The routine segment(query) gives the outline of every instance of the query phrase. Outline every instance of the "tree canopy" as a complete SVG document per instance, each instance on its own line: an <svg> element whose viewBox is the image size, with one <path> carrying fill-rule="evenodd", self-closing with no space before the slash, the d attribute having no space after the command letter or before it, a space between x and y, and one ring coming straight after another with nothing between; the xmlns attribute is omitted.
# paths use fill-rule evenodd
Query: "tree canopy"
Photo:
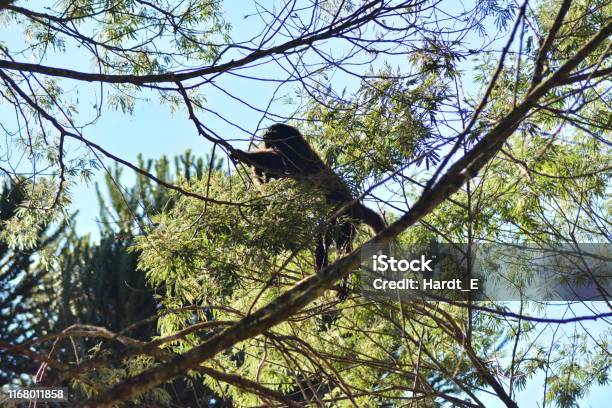
<svg viewBox="0 0 612 408"><path fill-rule="evenodd" d="M553 249L570 248L584 260L584 244L610 244L610 43L612 4L598 0L452 1L292 1L254 2L241 11L232 2L179 0L60 1L49 5L0 0L0 22L7 34L0 44L0 109L5 143L0 158L2 178L21 185L18 208L2 216L3 253L23 253L26 259L53 238L45 229L70 218L73 192L99 174L105 174L110 193L100 195L105 236L94 245L86 239L40 255L40 268L57 274L85 261L86 269L75 271L81 294L98 285L98 298L78 308L103 315L83 314L79 321L89 326L54 327L0 343L0 349L42 365L36 380L46 386L70 385L76 407L159 405L180 406L164 387L180 376L206 389L207 404L242 406L497 406L518 407L529 382L541 385L530 405L575 407L593 387L609 384L610 282L596 277L587 262L575 262L571 283L593 283L601 301L577 305L567 301L561 314L544 300L412 300L365 297L359 269L365 245L498 244ZM318 234L333 227L338 210L315 188L293 178L259 184L249 169L234 159L237 149L258 148L264 128L279 121L297 126L329 167L344 180L355 198L383 215L389 226L375 236L359 227L353 252L333 254L329 265L317 272L312 257ZM168 159L130 161L129 138L123 151L110 151L96 134L106 116L128 121L150 105L169 106L168 121L187 120L193 132L193 145L213 149L205 161L189 153L177 159L176 174L170 175ZM520 288L534 278L517 273L507 283ZM126 288L146 285L152 296L136 296ZM348 278L349 297L339 297L336 288ZM53 346L72 342L75 357ZM135 173L134 184L122 180L122 168ZM147 135L154 144L169 135ZM95 339L96 343L74 343L74 338ZM137 331L154 320L157 329ZM112 137L125 138L119 125ZM37 274L27 263L22 272Z"/></svg>

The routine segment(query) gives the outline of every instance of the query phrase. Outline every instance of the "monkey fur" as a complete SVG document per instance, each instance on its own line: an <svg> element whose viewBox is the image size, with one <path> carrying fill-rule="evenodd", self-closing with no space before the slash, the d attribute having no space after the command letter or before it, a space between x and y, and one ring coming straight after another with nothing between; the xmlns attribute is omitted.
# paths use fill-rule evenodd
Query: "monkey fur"
<svg viewBox="0 0 612 408"><path fill-rule="evenodd" d="M254 151L245 152L237 149L232 152L231 156L236 160L252 167L257 178L260 182L265 183L272 179L283 178L292 178L304 183L308 183L322 190L328 203L335 205L339 208L354 200L351 191L343 180L330 167L326 165L302 135L297 128L283 124L274 124L268 128L263 137L264 147ZM328 251L330 246L335 243L337 253L349 253L352 249L352 244L356 234L356 223L366 224L374 233L378 233L386 227L385 222L379 214L357 201L351 204L334 219L329 228L318 237L317 245L315 251L315 264L318 271L328 265Z"/></svg>
<svg viewBox="0 0 612 408"><path fill-rule="evenodd" d="M237 149L232 152L232 157L248 165L252 166L259 181L264 182L277 178L301 178L321 174L328 168L297 129L291 126L282 124L275 124L268 129L263 138L264 147L254 151L245 152Z"/></svg>

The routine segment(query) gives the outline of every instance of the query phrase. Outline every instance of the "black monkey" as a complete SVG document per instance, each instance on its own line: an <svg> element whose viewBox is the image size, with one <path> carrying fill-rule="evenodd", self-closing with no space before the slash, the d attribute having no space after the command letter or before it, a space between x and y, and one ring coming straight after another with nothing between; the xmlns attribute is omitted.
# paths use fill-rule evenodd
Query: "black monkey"
<svg viewBox="0 0 612 408"><path fill-rule="evenodd" d="M245 152L237 149L232 152L232 157L239 161L252 166L258 179L263 182L276 178L296 178L315 175L323 172L328 168L296 128L288 125L280 124L274 124L268 128L263 137L264 147L255 151Z"/></svg>
<svg viewBox="0 0 612 408"><path fill-rule="evenodd" d="M351 191L341 177L325 164L296 127L283 124L274 124L268 128L263 137L264 147L254 151L245 152L237 149L232 152L231 156L235 159L252 167L259 181L264 183L276 178L293 178L313 185L324 191L326 200L339 208L354 200ZM362 223L367 225L376 233L382 231L386 226L384 221L379 214L357 201L348 206L337 218L332 221L332 225L322 233L318 240L315 252L315 263L318 271L328 264L328 249L334 242L339 253L346 253L352 251L352 243L356 234L356 228L355 223Z"/></svg>

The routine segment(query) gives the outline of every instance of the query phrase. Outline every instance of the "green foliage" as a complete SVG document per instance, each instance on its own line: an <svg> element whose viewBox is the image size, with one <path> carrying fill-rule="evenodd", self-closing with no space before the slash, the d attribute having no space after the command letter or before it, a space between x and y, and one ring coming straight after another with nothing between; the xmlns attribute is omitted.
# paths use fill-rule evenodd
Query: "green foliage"
<svg viewBox="0 0 612 408"><path fill-rule="evenodd" d="M39 18L25 18L19 13L9 13L9 17L20 23L24 28L26 38L34 44L30 51L42 54L46 49L51 47L60 52L65 52L73 37L84 32L95 23L97 29L95 37L83 36L79 37L87 47L98 45L98 52L94 53L102 70L138 74L153 73L171 69L177 61L185 63L190 61L211 62L218 56L219 49L211 44L226 38L229 25L222 20L219 1L190 1L171 4L155 0L150 2L130 1L111 1L99 2L88 0L59 2L52 10L46 10L52 17L51 21ZM164 52L165 44L170 44L173 52Z"/></svg>
<svg viewBox="0 0 612 408"><path fill-rule="evenodd" d="M61 209L70 204L70 197L67 193L61 195L59 204L54 206L57 195L57 188L50 178L41 178L35 183L25 179L18 181L20 192L19 198L20 202L16 203L10 217L6 217L1 220L0 240L7 244L12 249L22 249L29 250L35 247L42 231L53 222L65 218L66 214Z"/></svg>
<svg viewBox="0 0 612 408"><path fill-rule="evenodd" d="M285 257L292 251L312 242L317 226L323 219L326 209L320 197L299 188L295 182L287 181L266 185L264 199L257 190L245 188L238 175L229 176L216 171L211 177L186 185L191 189L219 200L237 203L231 206L207 203L196 199L179 199L173 209L154 218L155 228L139 239L137 248L142 251L141 266L150 272L149 277L154 286L164 286L169 297L185 297L190 303L203 301L208 295L231 296L238 282L244 290L248 290L250 277L237 274L242 270L252 271L254 275L261 274L257 279L266 279L273 273L281 255ZM296 261L310 263L300 257Z"/></svg>
<svg viewBox="0 0 612 408"><path fill-rule="evenodd" d="M15 344L32 340L57 329L54 313L46 307L54 297L52 283L49 274L49 265L45 265L41 260L51 258L56 250L66 226L62 225L54 227L44 224L35 230L32 243L25 248L11 248L7 243L0 241L0 316L0 341L6 344ZM0 385L19 382L21 373L36 372L37 363L25 357L0 350L0 359L2 363L0 370ZM25 195L23 189L29 187L21 180L16 184L3 184L0 196L0 231L5 232L5 222L13 217L23 203ZM37 352L40 347L33 347Z"/></svg>
<svg viewBox="0 0 612 408"><path fill-rule="evenodd" d="M211 177L209 187L201 180L190 183L189 188L219 200L244 203L244 206L219 205L185 197L179 199L174 208L154 218L156 227L137 240L137 249L142 252L140 263L153 286L166 289L161 302L168 309L186 306L202 306L208 313L172 313L159 318L160 335L166 336L192 325L199 319L232 320L269 302L304 276L314 273L310 243L317 227L329 210L321 200L292 181L277 181L262 186L260 191L244 187L237 176L217 173ZM397 384L412 385L405 375L414 369L419 343L407 347L403 340L422 336L422 326L404 326L402 315L418 313L407 305L401 310L392 305L364 304L357 298L338 305L332 291L310 306L316 313L310 318L281 323L264 337L247 340L231 351L218 356L213 363L218 370L240 375L301 399L297 377L321 387L326 397L340 396L343 390L337 384L320 375L321 370L341 373L342 382L355 389L372 390L390 388L375 398L370 394L355 398L359 406L376 406L381 401L400 398L404 392ZM454 367L455 375L472 385L482 384L456 343L439 328L431 328L425 336L435 343L436 361ZM478 320L474 343L483 353L492 348L504 334L501 327L491 327L489 319ZM204 377L205 384L220 394L230 396L237 406L255 405L259 399L232 386L221 385L211 378ZM169 345L175 352L184 352L208 337L204 333L190 335ZM439 378L435 382L437 389L452 393L459 391L449 379ZM446 308L459 320L464 320L460 309ZM423 369L424 376L434 378L438 375L434 369ZM435 327L434 322L422 316L421 325ZM206 309L207 305L224 305L224 307Z"/></svg>
<svg viewBox="0 0 612 408"><path fill-rule="evenodd" d="M111 174L107 174L106 183L107 197L97 188L100 207L100 238L95 242L88 236L79 237L73 230L60 253L61 268L55 275L56 284L60 287L59 298L50 310L57 315L57 328L63 329L73 324L83 324L96 325L118 333L129 326L155 316L158 302L155 292L147 283L145 274L136 267L141 252L133 250L134 241L150 223L152 215L173 209L176 202L174 194L143 176L136 175L134 184L128 188L118 187L126 184L122 179L123 171L116 166ZM139 167L154 172L157 178L169 183L203 180L209 168L220 173L222 162L208 154L206 158L195 157L189 150L182 155L175 157L171 166L171 160L165 157L155 160L145 160L139 157ZM96 391L91 385L108 386L151 367L153 363L151 358L138 355L117 362L71 382L71 389L83 396L89 396ZM182 398L187 401L210 392L200 386L197 392L177 382L167 389L163 387L156 388L140 397L136 402L142 404L154 403L167 407L172 401L169 391L185 390ZM93 356L112 358L123 351L117 344L103 347L99 339L81 340L79 344L80 357ZM128 333L130 337L145 341L149 340L157 333L155 320L148 320L147 324L140 324ZM74 353L74 351L61 349L57 353ZM164 293L166 289L160 288L158 293Z"/></svg>
<svg viewBox="0 0 612 408"><path fill-rule="evenodd" d="M135 183L130 188L123 188L122 169L116 166L112 173L105 176L108 201L97 187L100 209L100 237L98 242L92 242L89 236L79 237L72 231L67 243L61 250L61 270L59 278L62 289L62 301L57 305L62 324L67 325L78 323L94 324L116 331L155 314L155 302L152 290L147 286L144 274L136 269L139 252L130 251L136 235L140 235L149 223L151 215L174 208L175 199L167 190L141 175L136 175ZM171 172L170 160L165 157L155 160L145 160L140 157L138 163L141 168L154 172L157 178L168 183L178 180L201 179L209 167L219 170L222 163L216 159L212 165L209 159L196 158L188 151L182 155L174 158L174 167ZM153 335L155 323L142 326L132 335L137 338L146 339Z"/></svg>
<svg viewBox="0 0 612 408"><path fill-rule="evenodd" d="M369 177L378 180L391 169L407 165L416 161L417 165L424 162L428 167L436 162L438 157L433 146L438 136L435 129L437 112L448 96L448 85L442 76L434 71L415 79L401 79L400 75L388 68L376 74L386 79L364 80L356 94L348 100L331 98L323 103L313 101L304 114L313 125L304 130L319 144L328 163L339 170L343 175L359 184Z"/></svg>
<svg viewBox="0 0 612 408"><path fill-rule="evenodd" d="M589 347L589 341L586 334L576 335L568 337L568 341L557 346L551 358L552 363L548 381L548 390L545 401L554 403L561 408L568 408L577 406L577 401L584 397L593 385L604 385L609 383L609 370L612 363L612 357L607 353L600 352L596 349ZM596 339L603 349L610 349L610 336Z"/></svg>

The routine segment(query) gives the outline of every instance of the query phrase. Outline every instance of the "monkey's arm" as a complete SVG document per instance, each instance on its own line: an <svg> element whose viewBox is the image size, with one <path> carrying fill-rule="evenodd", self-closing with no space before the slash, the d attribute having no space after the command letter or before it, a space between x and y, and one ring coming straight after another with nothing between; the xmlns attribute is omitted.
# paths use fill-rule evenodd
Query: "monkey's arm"
<svg viewBox="0 0 612 408"><path fill-rule="evenodd" d="M247 152L237 149L231 152L231 157L240 162L254 168L257 175L261 175L264 174L270 177L275 177L279 178L284 177L289 177L290 170L280 154L272 150L260 150L251 152Z"/></svg>

